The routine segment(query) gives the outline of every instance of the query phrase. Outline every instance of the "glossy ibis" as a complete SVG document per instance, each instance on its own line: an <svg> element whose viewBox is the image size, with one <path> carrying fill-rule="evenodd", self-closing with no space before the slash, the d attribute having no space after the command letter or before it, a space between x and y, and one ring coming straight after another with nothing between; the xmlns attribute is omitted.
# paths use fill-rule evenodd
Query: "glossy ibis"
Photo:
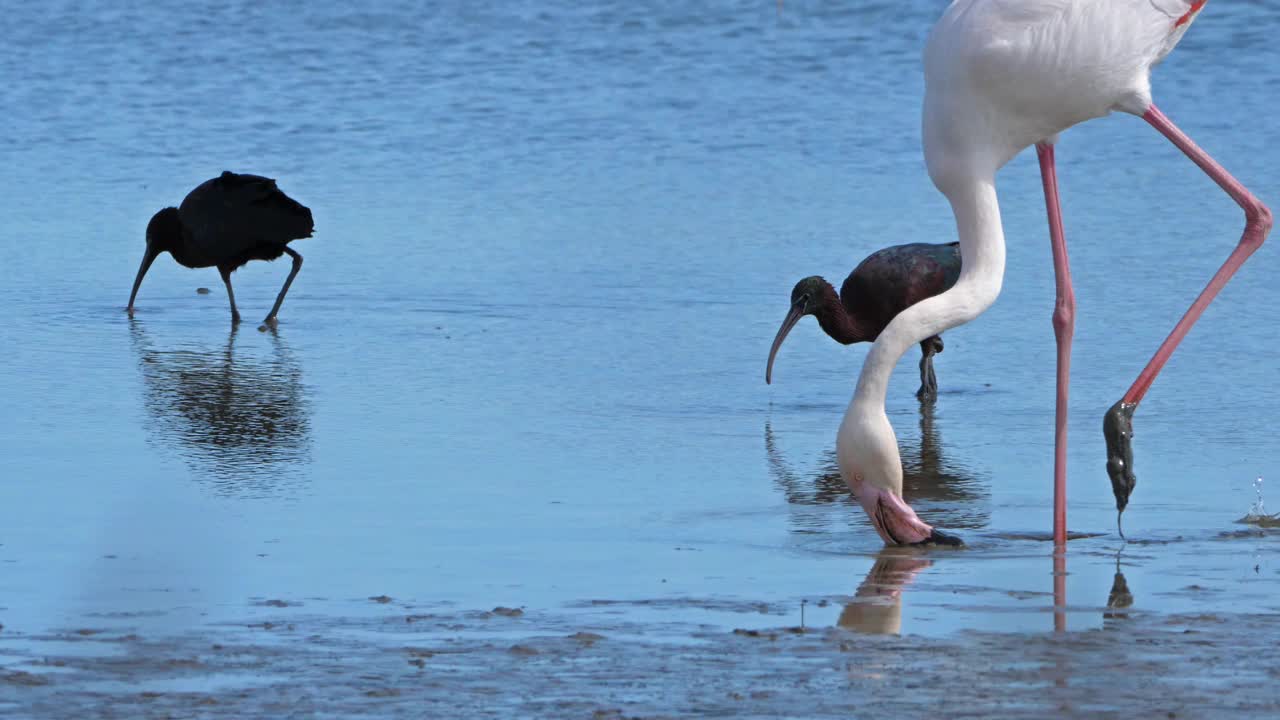
<svg viewBox="0 0 1280 720"><path fill-rule="evenodd" d="M189 193L178 208L168 207L157 212L150 221L146 233L146 250L132 289L127 310L132 315L135 298L144 276L155 258L162 252L169 252L177 263L189 268L217 267L228 292L233 323L240 322L230 278L230 273L251 260L274 260L287 253L292 259L292 268L264 324L274 326L281 305L303 262L302 256L288 246L289 241L311 237L314 227L311 211L282 192L271 178L225 171L220 176L204 182Z"/></svg>
<svg viewBox="0 0 1280 720"><path fill-rule="evenodd" d="M885 248L867 256L846 278L838 295L831 284L819 276L807 277L796 284L791 293L791 308L777 333L770 351L766 372L766 382L770 383L774 359L784 339L800 319L807 315L815 316L820 326L830 337L843 344L873 341L896 315L915 303L943 292L955 284L961 269L959 246L955 242L946 244L912 243ZM921 385L916 395L928 403L936 398L937 384L932 362L933 355L944 350L940 335L933 335L919 342L923 355L920 364Z"/></svg>
<svg viewBox="0 0 1280 720"><path fill-rule="evenodd" d="M929 175L954 212L965 269L952 289L903 310L880 334L868 354L836 442L841 471L887 544L931 542L937 533L902 500L902 470L896 438L884 408L888 380L897 362L913 344L979 317L1000 294L1005 267L1005 242L996 187L996 172L1025 148L1036 146L1049 225L1057 294L1053 323L1057 345L1057 380L1053 522L1054 545L1060 550L1066 543L1066 422L1074 304L1056 176L1055 145L1058 135L1074 125L1118 111L1139 116L1195 163L1244 211L1245 227L1238 244L1126 393L1104 416L1107 465L1119 513L1125 508L1135 484L1132 466L1132 414L1171 354L1222 287L1262 243L1274 223L1270 210L1161 112L1152 101L1151 70L1173 50L1207 2L1201 0L953 0L932 29L924 53L923 149ZM1191 191L1170 186L1168 178L1156 191L1167 197Z"/></svg>

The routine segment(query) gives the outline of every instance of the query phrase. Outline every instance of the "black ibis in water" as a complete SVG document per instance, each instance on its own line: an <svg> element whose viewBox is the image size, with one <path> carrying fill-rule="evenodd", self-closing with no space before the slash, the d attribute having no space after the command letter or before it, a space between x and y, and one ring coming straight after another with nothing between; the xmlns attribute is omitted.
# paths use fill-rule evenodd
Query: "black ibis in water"
<svg viewBox="0 0 1280 720"><path fill-rule="evenodd" d="M807 277L796 284L791 295L791 307L773 342L766 371L766 382L770 383L774 358L787 334L806 315L814 315L822 328L829 336L843 344L874 341L891 320L903 310L926 298L940 294L954 285L960 273L961 259L958 243L944 244L913 243L888 247L869 255L846 278L838 295L831 284L819 276ZM923 355L920 365L921 386L916 396L924 402L936 399L937 385L931 357L943 350L942 338L936 334L920 342Z"/></svg>
<svg viewBox="0 0 1280 720"><path fill-rule="evenodd" d="M149 222L146 233L146 251L133 286L127 310L131 315L137 292L149 267L160 253L168 251L179 264L189 268L217 267L228 292L233 324L240 321L230 279L231 272L252 260L275 260L285 253L292 257L292 268L264 325L274 326L281 305L290 286L302 265L303 257L288 246L289 241L311 237L314 227L311 211L282 192L271 178L225 171L220 176L204 182L189 193L178 208L168 207L157 212Z"/></svg>

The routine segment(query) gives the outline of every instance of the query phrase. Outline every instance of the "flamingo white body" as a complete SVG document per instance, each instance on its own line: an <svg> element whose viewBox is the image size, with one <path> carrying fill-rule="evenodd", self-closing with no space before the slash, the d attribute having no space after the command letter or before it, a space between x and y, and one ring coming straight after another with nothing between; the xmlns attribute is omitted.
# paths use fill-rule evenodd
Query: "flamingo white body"
<svg viewBox="0 0 1280 720"><path fill-rule="evenodd" d="M893 369L902 355L919 341L974 319L993 303L1000 291L1005 267L1005 244L995 184L996 172L1022 150L1035 144L1039 148L1058 277L1058 305L1053 319L1059 342L1058 455L1055 470L1055 541L1065 542L1065 400L1074 305L1058 209L1053 153L1056 135L1074 125L1118 110L1145 118L1202 167L1245 209L1249 223L1240 247L1203 295L1126 396L1130 413L1185 330L1244 258L1260 243L1271 223L1267 209L1175 128L1152 104L1150 72L1181 39L1207 0L955 0L932 30L925 52L926 90L923 111L923 142L928 174L954 210L964 264L954 288L904 310L881 333L868 354L836 441L840 470L886 544L952 540L922 521L902 499L902 469L896 438L885 411L886 388Z"/></svg>

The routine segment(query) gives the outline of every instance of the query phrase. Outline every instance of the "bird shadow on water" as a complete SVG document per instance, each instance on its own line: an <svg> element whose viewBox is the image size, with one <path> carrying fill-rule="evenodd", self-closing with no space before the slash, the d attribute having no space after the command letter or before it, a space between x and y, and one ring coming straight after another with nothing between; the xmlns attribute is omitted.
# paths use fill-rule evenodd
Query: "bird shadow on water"
<svg viewBox="0 0 1280 720"><path fill-rule="evenodd" d="M181 455L197 479L210 484L219 495L247 498L293 496L303 476L302 468L310 459L310 410L300 364L283 339L273 332L267 334L269 350L264 355L237 345L238 331L233 328L222 346L207 348L160 349L154 346L140 322L130 320L130 332L142 379L150 440Z"/></svg>
<svg viewBox="0 0 1280 720"><path fill-rule="evenodd" d="M932 404L923 404L921 408L918 440L903 440L900 448L903 467L903 491L908 502L927 513L930 521L944 528L975 529L986 527L990 521L990 493L984 480L958 464L947 460L944 447L935 423ZM775 483L782 491L790 507L793 532L810 534L821 531L829 516L821 506L856 503L839 471L834 447L822 452L817 469L800 472L788 463L773 431L770 420L765 420L764 443L769 469ZM871 528L861 511L857 510L848 516Z"/></svg>

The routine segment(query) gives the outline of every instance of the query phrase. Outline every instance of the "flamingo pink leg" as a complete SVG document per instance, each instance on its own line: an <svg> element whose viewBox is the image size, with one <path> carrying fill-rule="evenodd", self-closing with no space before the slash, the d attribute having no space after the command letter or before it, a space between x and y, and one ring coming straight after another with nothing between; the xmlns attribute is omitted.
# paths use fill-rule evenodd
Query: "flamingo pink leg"
<svg viewBox="0 0 1280 720"><path fill-rule="evenodd" d="M1055 149L1051 143L1043 142L1036 145L1039 161L1048 216L1056 283L1056 302L1052 320L1057 344L1057 385L1055 434L1053 535L1055 546L1062 547L1066 541L1066 464L1068 397L1072 340L1074 331L1075 299L1071 279L1062 218L1056 174Z"/></svg>
<svg viewBox="0 0 1280 720"><path fill-rule="evenodd" d="M1240 205L1246 215L1246 226L1240 242L1160 347L1123 398L1124 403L1134 405L1140 402L1174 350L1210 303L1249 256L1260 247L1273 225L1271 211L1166 117L1153 104L1142 117L1168 138Z"/></svg>
<svg viewBox="0 0 1280 720"><path fill-rule="evenodd" d="M1136 482L1133 467L1132 447L1132 414L1173 352L1207 307L1250 255L1260 247L1274 224L1271 211L1177 127L1153 104L1142 117L1164 135L1214 180L1245 211L1246 225L1239 243L1159 348L1124 396L1105 414L1103 428L1108 450L1107 468L1110 475L1119 513L1123 513Z"/></svg>
<svg viewBox="0 0 1280 720"><path fill-rule="evenodd" d="M1066 632L1067 628L1066 621L1066 563L1065 548L1059 547L1053 556L1054 631L1059 633Z"/></svg>

